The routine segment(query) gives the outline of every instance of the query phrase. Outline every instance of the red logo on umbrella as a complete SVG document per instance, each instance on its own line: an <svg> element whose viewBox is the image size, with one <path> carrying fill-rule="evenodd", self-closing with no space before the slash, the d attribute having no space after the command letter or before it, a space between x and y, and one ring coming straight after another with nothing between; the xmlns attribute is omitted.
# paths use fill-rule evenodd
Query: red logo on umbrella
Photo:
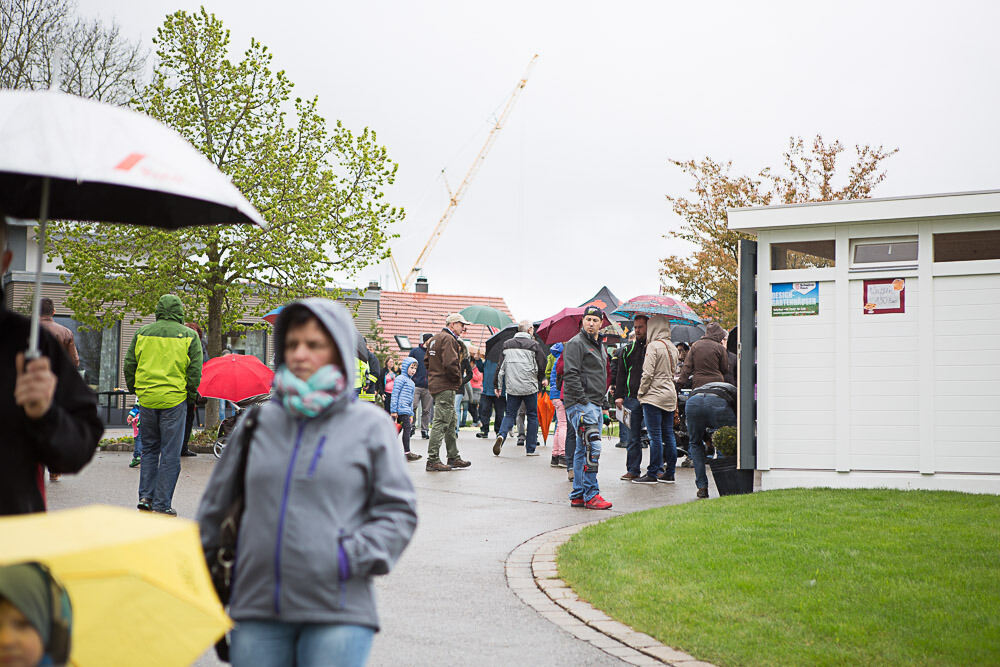
<svg viewBox="0 0 1000 667"><path fill-rule="evenodd" d="M129 171L140 161L145 158L145 154L131 153L115 167L116 170Z"/></svg>

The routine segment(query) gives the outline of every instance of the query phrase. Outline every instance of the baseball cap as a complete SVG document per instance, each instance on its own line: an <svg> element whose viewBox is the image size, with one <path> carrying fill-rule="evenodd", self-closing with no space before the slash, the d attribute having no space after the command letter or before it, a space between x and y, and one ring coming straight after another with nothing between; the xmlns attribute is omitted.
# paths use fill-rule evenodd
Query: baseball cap
<svg viewBox="0 0 1000 667"><path fill-rule="evenodd" d="M460 313L453 313L448 315L446 319L446 324L450 325L451 323L459 322L467 325L471 323L466 320Z"/></svg>
<svg viewBox="0 0 1000 667"><path fill-rule="evenodd" d="M584 317L589 316L595 316L603 319L603 311L596 306L591 305L586 307L583 314Z"/></svg>

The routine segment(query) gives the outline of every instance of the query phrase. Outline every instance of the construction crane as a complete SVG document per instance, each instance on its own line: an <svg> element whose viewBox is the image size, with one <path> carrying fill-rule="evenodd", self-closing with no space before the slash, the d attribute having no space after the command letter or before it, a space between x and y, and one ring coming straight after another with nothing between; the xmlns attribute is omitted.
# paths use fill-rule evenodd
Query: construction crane
<svg viewBox="0 0 1000 667"><path fill-rule="evenodd" d="M405 292L422 268L430 253L437 243L469 186L496 140L497 135L509 117L514 105L525 86L538 55L534 54L522 77L509 97L491 129L486 141L473 161L460 185L453 193L449 190L449 203L427 242L421 251L408 274L403 278L391 251L389 256L390 262L401 290Z"/></svg>

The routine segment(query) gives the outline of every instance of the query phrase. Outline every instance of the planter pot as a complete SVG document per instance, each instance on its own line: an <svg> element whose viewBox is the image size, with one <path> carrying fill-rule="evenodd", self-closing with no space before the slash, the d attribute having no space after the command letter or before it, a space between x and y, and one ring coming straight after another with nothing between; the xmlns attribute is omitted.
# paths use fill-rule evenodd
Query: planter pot
<svg viewBox="0 0 1000 667"><path fill-rule="evenodd" d="M737 468L737 456L728 456L712 459L707 459L707 463L710 465L715 483L720 496L753 493L754 470L742 470Z"/></svg>

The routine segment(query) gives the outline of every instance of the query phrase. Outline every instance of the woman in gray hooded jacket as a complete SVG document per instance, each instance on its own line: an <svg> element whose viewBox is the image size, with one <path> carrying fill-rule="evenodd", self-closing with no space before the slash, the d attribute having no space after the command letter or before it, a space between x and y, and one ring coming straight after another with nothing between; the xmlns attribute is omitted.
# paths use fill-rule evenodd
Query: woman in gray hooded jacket
<svg viewBox="0 0 1000 667"><path fill-rule="evenodd" d="M353 391L355 330L352 318L342 306L326 299L308 299L285 306L275 323L276 365L272 400L261 407L249 444L245 481L245 508L238 538L235 575L229 611L236 624L232 636L232 665L364 665L378 624L371 577L388 573L412 537L416 524L415 496L389 415L372 404L357 400ZM204 547L217 546L221 523L234 496L244 419L237 427L213 473L197 514Z"/></svg>

